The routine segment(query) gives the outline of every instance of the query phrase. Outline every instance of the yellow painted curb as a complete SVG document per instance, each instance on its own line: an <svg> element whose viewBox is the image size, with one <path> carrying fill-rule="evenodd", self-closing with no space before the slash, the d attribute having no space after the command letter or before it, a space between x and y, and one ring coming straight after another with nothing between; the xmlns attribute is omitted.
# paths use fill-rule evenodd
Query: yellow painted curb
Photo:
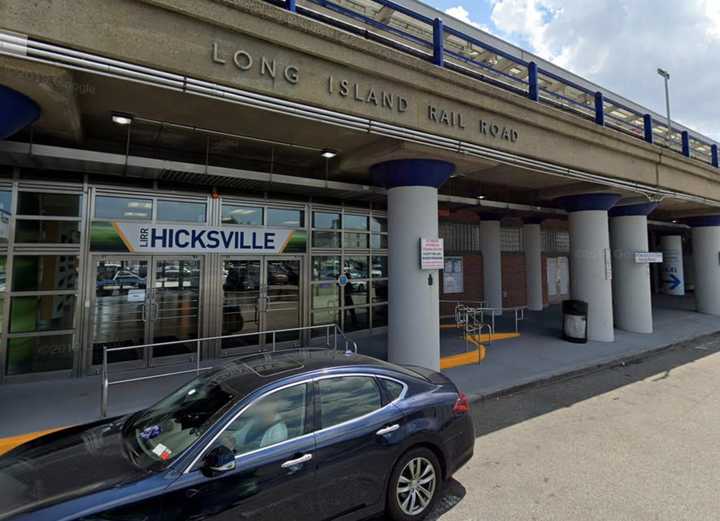
<svg viewBox="0 0 720 521"><path fill-rule="evenodd" d="M484 346L480 345L476 350L447 357L441 357L440 364L441 369L448 369L461 366L481 363L480 362L486 357L486 350Z"/></svg>
<svg viewBox="0 0 720 521"><path fill-rule="evenodd" d="M50 433L61 430L65 427L60 428L56 428L10 437L4 438L0 438L0 455L5 453L22 444Z"/></svg>
<svg viewBox="0 0 720 521"><path fill-rule="evenodd" d="M488 334L476 335L472 335L467 338L470 340L479 343L486 343L510 339L520 337L520 334L512 332L513 333L495 333L492 337Z"/></svg>

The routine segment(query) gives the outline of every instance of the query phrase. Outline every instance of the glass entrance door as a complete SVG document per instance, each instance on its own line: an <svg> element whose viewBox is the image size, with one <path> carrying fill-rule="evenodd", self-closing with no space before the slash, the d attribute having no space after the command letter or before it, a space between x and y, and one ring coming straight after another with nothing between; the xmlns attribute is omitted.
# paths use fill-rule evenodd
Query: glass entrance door
<svg viewBox="0 0 720 521"><path fill-rule="evenodd" d="M139 349L109 353L108 363L122 363L131 367L145 367L162 363L194 360L197 344L191 340L198 338L200 324L201 259L197 257L108 257L95 257L95 288L93 297L90 332L93 365L102 364L103 347L121 347L182 340L186 342L145 350Z"/></svg>
<svg viewBox="0 0 720 521"><path fill-rule="evenodd" d="M298 258L226 258L223 262L223 305L222 332L223 336L274 330L298 328L302 323L301 289L302 275L302 261ZM259 334L223 339L221 346L224 355L255 349L261 349L272 345L272 336ZM293 332L276 334L276 344L297 340L299 335Z"/></svg>

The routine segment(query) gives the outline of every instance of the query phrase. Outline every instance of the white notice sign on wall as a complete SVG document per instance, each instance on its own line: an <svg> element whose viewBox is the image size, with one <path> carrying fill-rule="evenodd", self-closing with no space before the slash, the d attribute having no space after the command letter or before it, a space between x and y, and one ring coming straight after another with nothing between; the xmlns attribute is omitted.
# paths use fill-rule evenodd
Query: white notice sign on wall
<svg viewBox="0 0 720 521"><path fill-rule="evenodd" d="M443 239L426 239L420 238L420 270L442 270L444 267L444 244Z"/></svg>

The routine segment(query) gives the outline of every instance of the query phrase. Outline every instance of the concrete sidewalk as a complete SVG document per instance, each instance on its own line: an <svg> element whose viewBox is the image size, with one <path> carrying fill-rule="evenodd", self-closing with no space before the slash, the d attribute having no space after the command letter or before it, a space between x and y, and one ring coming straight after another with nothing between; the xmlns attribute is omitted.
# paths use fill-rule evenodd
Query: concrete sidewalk
<svg viewBox="0 0 720 521"><path fill-rule="evenodd" d="M612 343L591 342L587 344L574 344L563 341L559 336L561 319L559 305L538 313L531 313L520 327L521 337L487 345L487 355L483 363L449 369L444 372L455 381L461 389L474 399L500 394L525 385L589 369L621 359L640 355L671 345L720 331L720 318L693 312L691 299L676 299L658 298L655 307L655 333L651 335L632 334L616 330L616 341ZM57 427L89 422L100 417L100 377L87 377L0 386L0 438ZM193 376L189 374L111 387L109 406L110 416L126 414L151 404ZM382 335L357 338L361 353L383 358L387 355L386 337ZM441 348L444 356L464 351L465 343L457 330L443 331ZM510 316L497 322L498 331L511 331L514 327Z"/></svg>

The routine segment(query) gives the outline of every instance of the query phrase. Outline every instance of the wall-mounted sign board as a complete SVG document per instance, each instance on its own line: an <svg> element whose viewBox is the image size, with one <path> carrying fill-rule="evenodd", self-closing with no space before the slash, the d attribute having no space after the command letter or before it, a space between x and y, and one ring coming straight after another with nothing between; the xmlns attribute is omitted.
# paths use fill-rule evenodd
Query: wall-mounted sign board
<svg viewBox="0 0 720 521"><path fill-rule="evenodd" d="M663 263L663 252L634 252L634 262L637 264L644 264Z"/></svg>
<svg viewBox="0 0 720 521"><path fill-rule="evenodd" d="M444 244L443 239L426 239L420 238L420 270L444 270Z"/></svg>

